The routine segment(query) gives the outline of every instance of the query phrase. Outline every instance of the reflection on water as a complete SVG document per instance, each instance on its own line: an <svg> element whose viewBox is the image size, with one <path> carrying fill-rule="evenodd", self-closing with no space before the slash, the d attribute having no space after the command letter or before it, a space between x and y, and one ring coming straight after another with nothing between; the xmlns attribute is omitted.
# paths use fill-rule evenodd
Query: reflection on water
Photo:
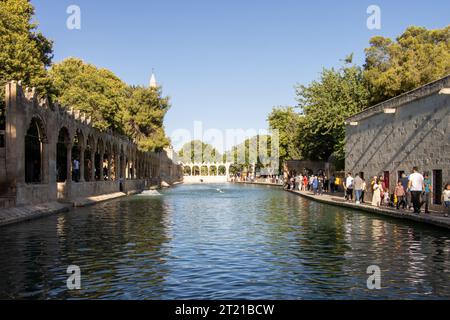
<svg viewBox="0 0 450 320"><path fill-rule="evenodd" d="M199 185L179 187L164 191L162 197L132 197L0 229L0 299L73 299L86 298L109 299L313 299L450 298L450 235L445 231L315 203L271 187L224 185L216 186ZM79 265L82 272L82 290L69 292L66 287L68 265ZM382 271L382 290L367 290L367 267L378 264Z"/></svg>

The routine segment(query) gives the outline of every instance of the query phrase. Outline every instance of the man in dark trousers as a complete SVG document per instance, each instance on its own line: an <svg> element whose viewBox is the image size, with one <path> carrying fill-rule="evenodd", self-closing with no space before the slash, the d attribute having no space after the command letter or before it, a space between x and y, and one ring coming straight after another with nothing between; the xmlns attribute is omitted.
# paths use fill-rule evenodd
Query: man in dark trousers
<svg viewBox="0 0 450 320"><path fill-rule="evenodd" d="M418 172L418 168L414 166L413 171L413 173L411 174L409 178L409 182L408 186L410 190L411 194L411 200L413 204L414 209L414 213L420 214L420 210L422 205L421 200L421 195L424 190L424 179L423 175Z"/></svg>

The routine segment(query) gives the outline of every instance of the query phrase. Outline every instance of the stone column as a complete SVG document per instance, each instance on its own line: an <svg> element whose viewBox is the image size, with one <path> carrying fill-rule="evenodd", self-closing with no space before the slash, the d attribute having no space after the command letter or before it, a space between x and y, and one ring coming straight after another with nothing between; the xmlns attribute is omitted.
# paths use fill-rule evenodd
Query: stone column
<svg viewBox="0 0 450 320"><path fill-rule="evenodd" d="M95 159L96 151L92 152L92 149L91 152L91 174L90 172L91 177L90 181L95 181L95 173L96 169L95 164Z"/></svg>
<svg viewBox="0 0 450 320"><path fill-rule="evenodd" d="M115 174L116 176L116 180L120 180L121 176L121 156L119 155L116 156L117 161L115 165L116 167L115 172L116 170Z"/></svg>
<svg viewBox="0 0 450 320"><path fill-rule="evenodd" d="M108 155L108 181L112 181L113 180L112 177L112 157L111 153L109 154Z"/></svg>
<svg viewBox="0 0 450 320"><path fill-rule="evenodd" d="M66 173L65 192L65 199L70 201L71 197L72 177L72 144L70 143L66 145L67 150L67 154L66 165L67 166Z"/></svg>
<svg viewBox="0 0 450 320"><path fill-rule="evenodd" d="M85 149L84 147L80 147L80 156L79 177L79 182L85 182L84 174L85 166L85 156L84 151L85 153Z"/></svg>
<svg viewBox="0 0 450 320"><path fill-rule="evenodd" d="M72 180L72 146L71 144L67 144L67 157L66 161L67 163L67 167L66 182L71 182Z"/></svg>

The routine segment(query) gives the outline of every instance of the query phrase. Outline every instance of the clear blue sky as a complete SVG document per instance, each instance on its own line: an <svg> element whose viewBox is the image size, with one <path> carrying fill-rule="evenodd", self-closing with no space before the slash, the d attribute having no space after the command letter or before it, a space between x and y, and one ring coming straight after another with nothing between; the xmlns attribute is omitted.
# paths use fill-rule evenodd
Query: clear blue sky
<svg viewBox="0 0 450 320"><path fill-rule="evenodd" d="M450 23L450 1L446 0L385 0L300 1L228 0L166 0L162 1L144 0L115 1L97 0L34 0L38 22L43 33L54 41L55 62L70 56L79 57L92 64L110 69L129 84L148 85L151 69L155 68L158 82L163 85L165 94L171 95L172 107L166 118L166 129L169 134L174 130L180 128L192 129L194 120L203 121L204 127L221 129L238 128L267 129L266 117L274 105L295 105L294 84L306 84L317 77L322 68L341 65L340 59L353 52L357 63L363 63L364 49L373 35L396 37L409 25L418 25L430 28L442 28ZM380 5L382 12L382 30L367 30L367 7L372 4ZM67 7L73 3L81 8L82 18L81 30L66 29Z"/></svg>

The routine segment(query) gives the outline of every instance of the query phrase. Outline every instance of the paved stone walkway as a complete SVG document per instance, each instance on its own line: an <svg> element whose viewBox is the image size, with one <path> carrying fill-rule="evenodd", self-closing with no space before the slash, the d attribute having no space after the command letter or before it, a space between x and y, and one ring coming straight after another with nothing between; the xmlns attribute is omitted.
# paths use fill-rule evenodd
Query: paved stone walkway
<svg viewBox="0 0 450 320"><path fill-rule="evenodd" d="M102 202L126 196L128 194L126 194L122 192L119 192L115 193L107 194L96 196L94 196L86 198L75 199L73 202L73 206L76 207L83 207L96 204Z"/></svg>
<svg viewBox="0 0 450 320"><path fill-rule="evenodd" d="M0 227L3 226L39 218L68 211L73 207L82 207L91 205L121 197L127 196L127 194L120 192L117 193L107 194L85 198L77 199L69 203L51 202L37 205L23 206L4 209L0 209ZM140 191L136 191L135 192L131 192L128 194L134 194Z"/></svg>
<svg viewBox="0 0 450 320"><path fill-rule="evenodd" d="M37 205L18 207L9 208L0 210L0 226L3 226L15 223L34 219L50 215L64 212L68 212L72 206L72 204L65 204L57 202L48 203Z"/></svg>
<svg viewBox="0 0 450 320"><path fill-rule="evenodd" d="M377 207L367 204L358 204L351 202L346 202L342 194L341 198L337 193L332 195L328 194L317 196L311 192L287 190L287 191L311 200L327 204L332 205L354 209L400 219L404 219L432 225L445 228L450 230L450 217L444 217L443 213L439 212L432 212L429 214L422 213L418 215L406 210L396 210L395 208L385 207ZM267 183L261 183L239 182L237 183L264 185L271 185L279 188L279 185Z"/></svg>

